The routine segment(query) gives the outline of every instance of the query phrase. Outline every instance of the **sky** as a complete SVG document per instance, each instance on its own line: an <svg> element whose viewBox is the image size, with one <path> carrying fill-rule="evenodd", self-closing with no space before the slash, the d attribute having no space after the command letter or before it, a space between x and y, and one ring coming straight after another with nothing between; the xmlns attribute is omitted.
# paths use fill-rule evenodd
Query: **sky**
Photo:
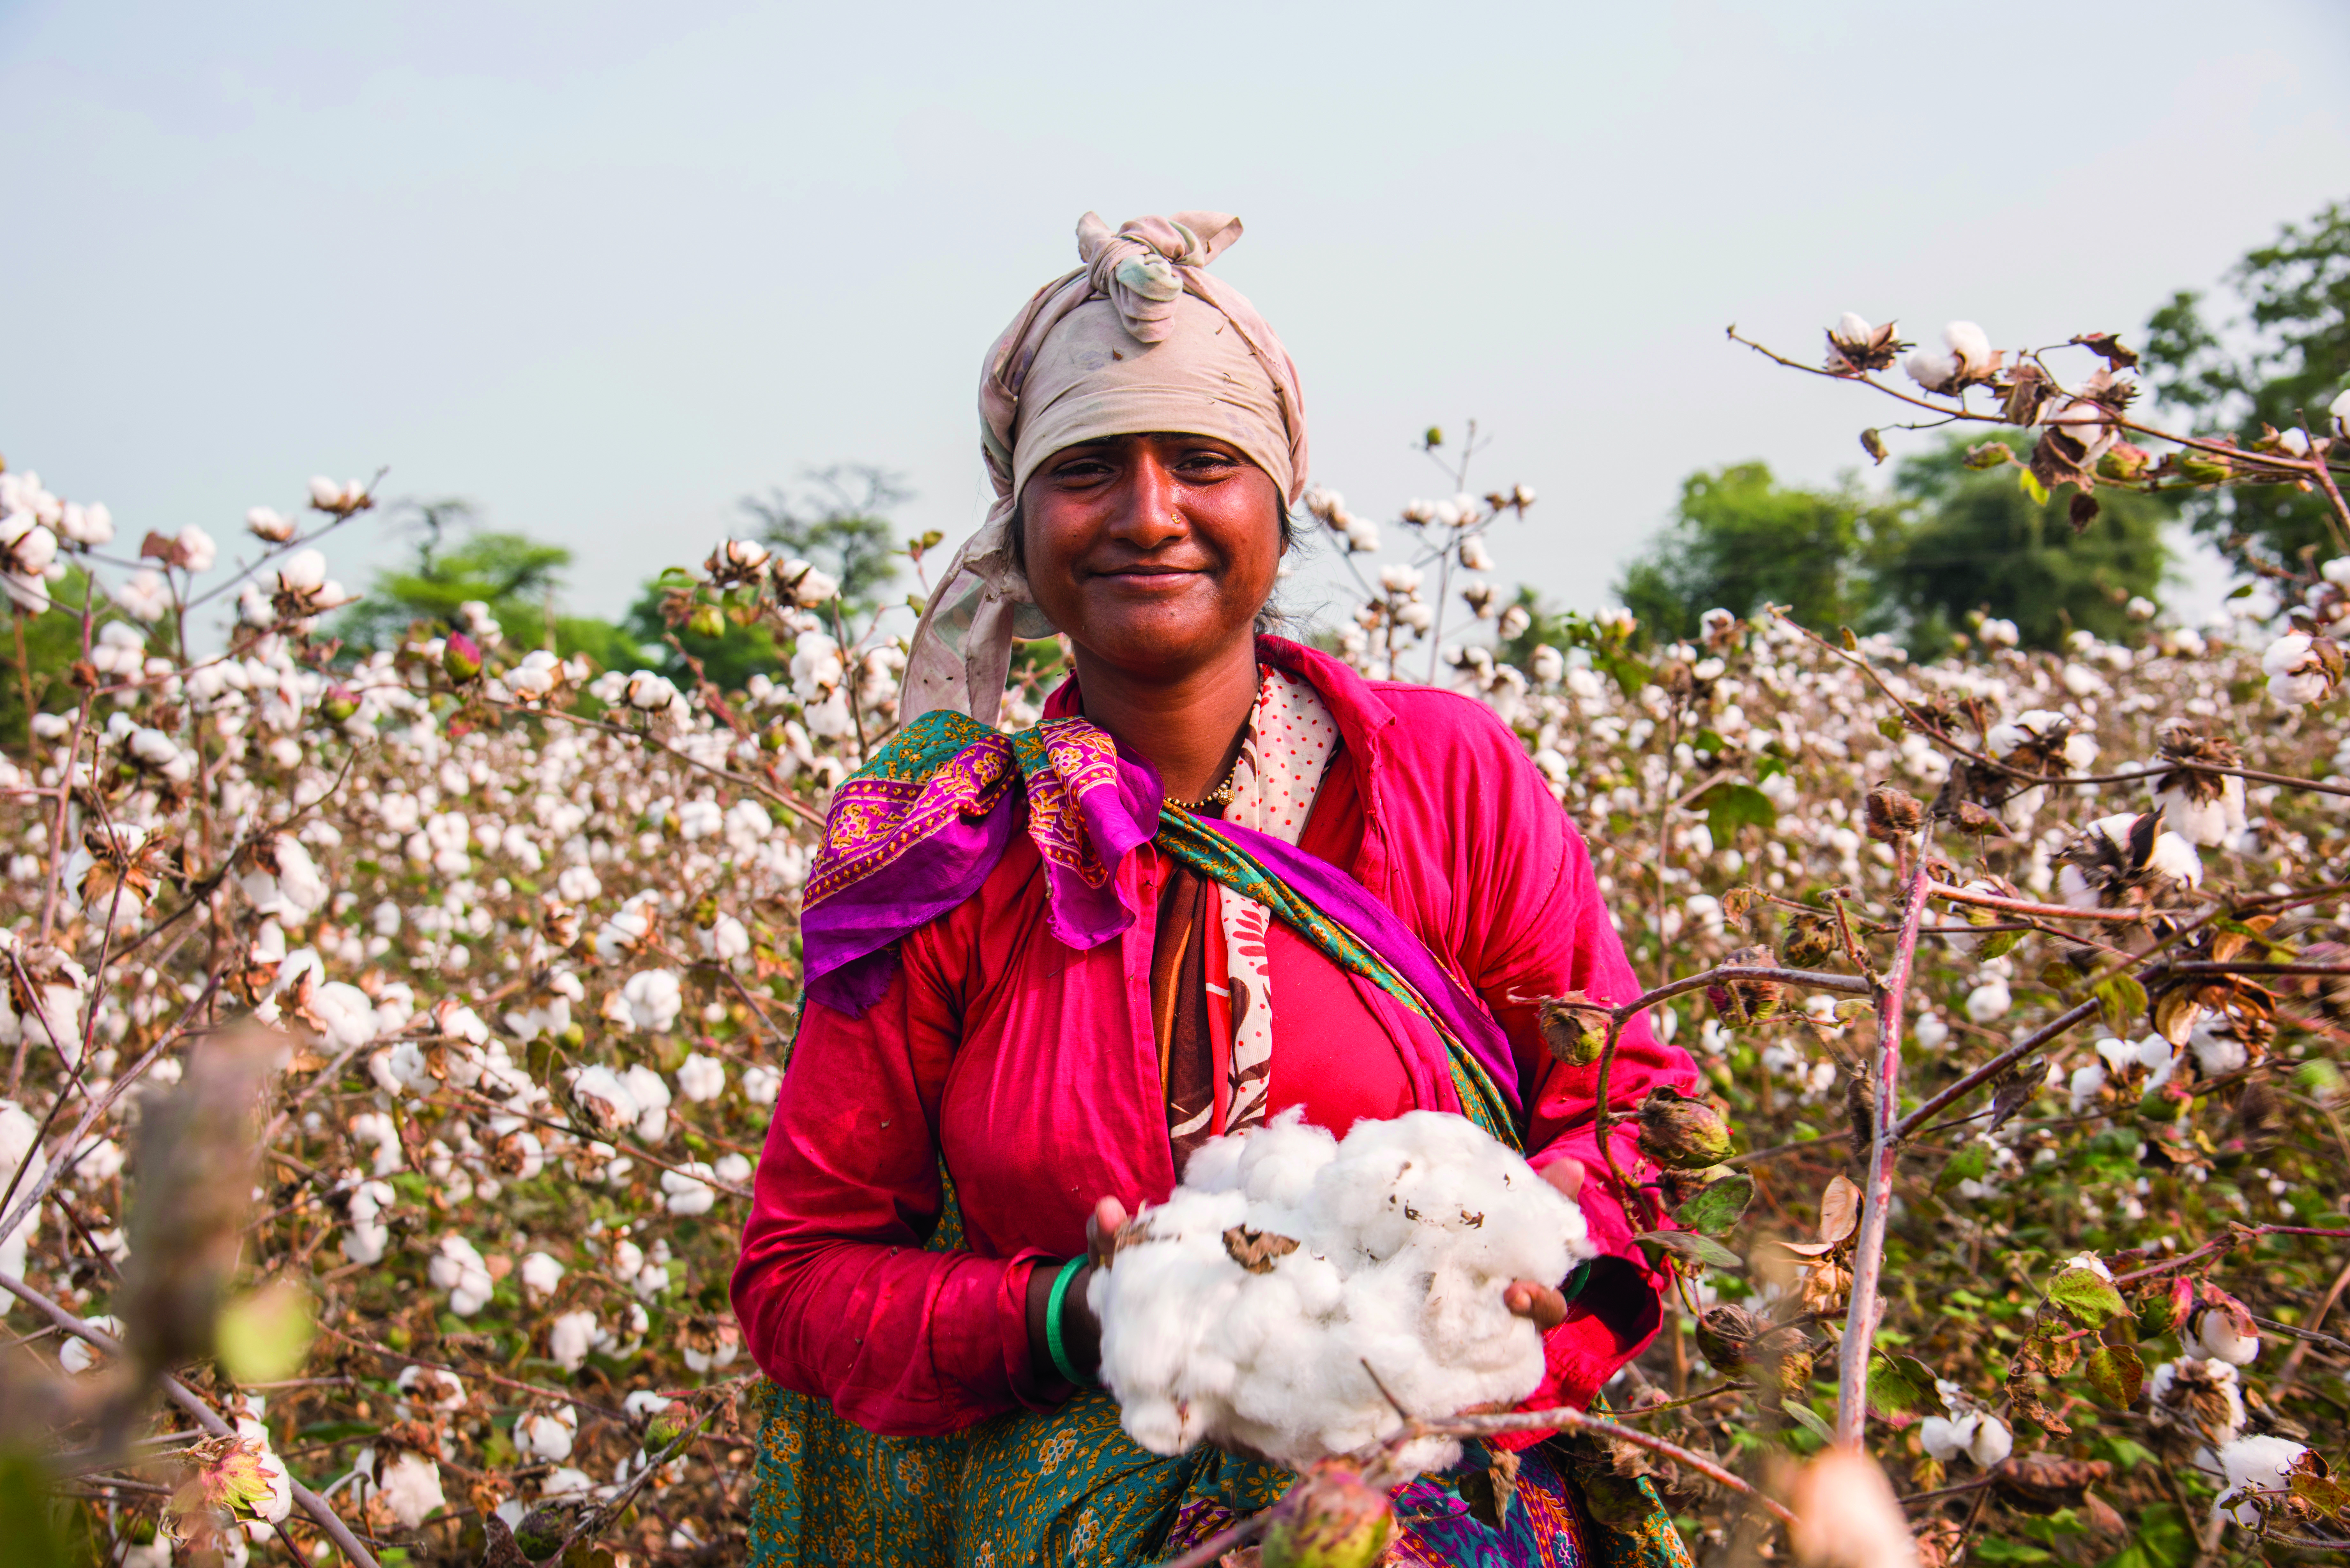
<svg viewBox="0 0 2350 1568"><path fill-rule="evenodd" d="M470 498L489 523L571 546L568 607L613 616L650 573L699 559L734 524L738 498L844 462L899 470L915 493L897 522L959 540L986 508L973 401L980 355L1035 287L1074 265L1076 219L1203 208L1240 214L1247 234L1216 265L1280 330L1303 372L1316 477L1375 519L1451 487L1412 444L1428 425L1486 431L1471 487L1525 483L1544 499L1494 539L1500 571L1567 607L1596 608L1696 468L1760 458L1794 481L1825 483L1859 462L1858 430L1897 416L1865 392L1776 369L1723 338L1730 323L1808 361L1843 309L1931 338L1950 317L1978 320L2002 347L2135 327L2177 287L2210 287L2239 254L2350 189L2350 8L2334 0L1931 6L1808 0L1417 5L1195 2L1150 13L1072 5L391 4L0 3L0 174L18 237L1 251L0 454L71 499L106 501L130 536L197 523L227 540L251 505L298 506L308 475L384 476L385 496ZM357 587L409 541L364 521L334 543L336 574Z"/></svg>

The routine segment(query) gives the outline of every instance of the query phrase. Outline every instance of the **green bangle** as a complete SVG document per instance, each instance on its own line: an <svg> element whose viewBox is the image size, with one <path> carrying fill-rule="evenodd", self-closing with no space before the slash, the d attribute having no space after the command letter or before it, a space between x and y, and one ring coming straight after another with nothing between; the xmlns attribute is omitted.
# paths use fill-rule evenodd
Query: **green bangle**
<svg viewBox="0 0 2350 1568"><path fill-rule="evenodd" d="M1063 1337L1062 1313L1064 1300L1072 1281L1088 1260L1081 1255L1068 1260L1061 1268L1052 1285L1046 1306L1045 1335L1048 1353L1057 1374L1068 1384L1083 1386L1096 1380L1081 1374L1069 1360Z"/></svg>

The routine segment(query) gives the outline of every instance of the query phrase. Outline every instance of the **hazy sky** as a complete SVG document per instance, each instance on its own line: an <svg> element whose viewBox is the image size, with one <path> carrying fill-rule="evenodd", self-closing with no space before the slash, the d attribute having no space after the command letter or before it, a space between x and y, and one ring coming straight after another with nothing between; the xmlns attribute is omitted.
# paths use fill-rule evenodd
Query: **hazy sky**
<svg viewBox="0 0 2350 1568"><path fill-rule="evenodd" d="M307 475L390 472L387 493L473 498L493 523L573 545L572 605L613 614L646 574L705 554L743 494L837 461L899 468L918 493L900 522L960 537L984 510L972 400L980 354L1034 287L1074 264L1074 221L1201 206L1240 213L1248 234L1217 264L1275 323L1303 369L1317 476L1377 517L1442 484L1409 443L1425 425L1478 417L1496 440L1472 478L1538 487L1533 522L1497 539L1503 575L1593 607L1694 467L1762 456L1787 475L1823 482L1857 460L1856 431L1888 416L1854 391L1771 369L1721 338L1731 321L1806 358L1843 308L1929 335L1954 315L1978 319L2002 346L2135 326L2176 286L2208 285L2246 248L2350 188L2350 7L2332 0L2078 6L1690 0L1612 5L801 5L80 4L0 4L0 173L17 237L1 251L0 452L72 498L108 501L130 535L197 522L227 537L250 504L296 505ZM354 585L401 546L378 534L338 548L335 566Z"/></svg>

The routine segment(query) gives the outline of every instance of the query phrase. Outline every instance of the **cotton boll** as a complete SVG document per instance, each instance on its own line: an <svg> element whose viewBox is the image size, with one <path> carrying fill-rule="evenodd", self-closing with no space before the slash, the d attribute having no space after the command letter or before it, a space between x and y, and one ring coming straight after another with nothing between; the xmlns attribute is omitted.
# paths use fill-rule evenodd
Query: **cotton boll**
<svg viewBox="0 0 2350 1568"><path fill-rule="evenodd" d="M1577 1207L1463 1117L1419 1111L1390 1122L1359 1122L1342 1141L1291 1115L1239 1137L1211 1141L1188 1164L1185 1187L1139 1219L1140 1232L1089 1285L1089 1301L1104 1323L1103 1371L1130 1436L1155 1451L1172 1454L1205 1438L1233 1441L1295 1467L1362 1449L1395 1433L1401 1422L1365 1363L1407 1408L1434 1412L1522 1398L1541 1378L1542 1341L1530 1322L1508 1314L1502 1293L1515 1278L1559 1279L1590 1250ZM1407 1469L1450 1463L1458 1445L1431 1438L1402 1456Z"/></svg>
<svg viewBox="0 0 2350 1568"><path fill-rule="evenodd" d="M403 1530L415 1530L428 1516L446 1503L437 1464L419 1453L402 1450L380 1462L372 1450L361 1450L366 1464L354 1463L372 1479L374 1487Z"/></svg>
<svg viewBox="0 0 2350 1568"><path fill-rule="evenodd" d="M47 1161L39 1147L39 1124L15 1101L0 1100L0 1186L13 1179L21 1188L38 1181L47 1169ZM0 1240L0 1274L21 1281L29 1246L37 1233L42 1205L35 1205L14 1231ZM0 1293L0 1316L15 1303L15 1296Z"/></svg>
<svg viewBox="0 0 2350 1568"><path fill-rule="evenodd" d="M726 1077L723 1063L718 1059L697 1053L690 1054L676 1074L679 1089L690 1102L706 1103L721 1096L725 1090Z"/></svg>
<svg viewBox="0 0 2350 1568"><path fill-rule="evenodd" d="M1967 1450L1973 1440L1981 1420L1980 1414L1970 1412L1954 1417L1927 1417L1919 1424L1918 1431L1920 1443L1928 1456L1939 1461L1948 1462Z"/></svg>
<svg viewBox="0 0 2350 1568"><path fill-rule="evenodd" d="M1988 1024L2005 1015L2012 1005L2012 995L2004 977L1993 975L1972 990L1966 998L1964 1005L1970 1019L1979 1024Z"/></svg>
<svg viewBox="0 0 2350 1568"><path fill-rule="evenodd" d="M2012 1436L2008 1427L1996 1417L1986 1413L1981 1417L1975 1430L1967 1446L1967 1452L1978 1467L1988 1469L2004 1461L2013 1450Z"/></svg>
<svg viewBox="0 0 2350 1568"><path fill-rule="evenodd" d="M2200 1435L2208 1444L2225 1445L2240 1435L2247 1416L2237 1367L2226 1362L2200 1359L2191 1355L2157 1366L2147 1385L2150 1420L2155 1426L2181 1429Z"/></svg>
<svg viewBox="0 0 2350 1568"><path fill-rule="evenodd" d="M2293 1474L2311 1450L2301 1443L2278 1436L2246 1436L2222 1445L2214 1455L2199 1456L2197 1467L2216 1475L2220 1496L2213 1505L2212 1517L2218 1519L2223 1512L2240 1526L2249 1529L2259 1525L2262 1514L2258 1505L2247 1500L2229 1504L2229 1500L2249 1490L2272 1493L2289 1490Z"/></svg>
<svg viewBox="0 0 2350 1568"><path fill-rule="evenodd" d="M2107 1069L2103 1062L2091 1062L2074 1069L2068 1081L2069 1114L2077 1116L2085 1114L2095 1103L2107 1080Z"/></svg>
<svg viewBox="0 0 2350 1568"><path fill-rule="evenodd" d="M395 1407L400 1420L412 1418L416 1407L444 1413L463 1409L467 1398L461 1380L452 1375L432 1368L412 1365L403 1368L395 1382L396 1388L410 1398L399 1401Z"/></svg>
<svg viewBox="0 0 2350 1568"><path fill-rule="evenodd" d="M78 1376L104 1364L105 1355L88 1342L78 1337L67 1336L58 1347L58 1362L68 1374ZM124 1333L120 1320L111 1315L92 1315L86 1320L89 1326L119 1341Z"/></svg>
<svg viewBox="0 0 2350 1568"><path fill-rule="evenodd" d="M567 1271L559 1262L545 1251L533 1251L524 1258L518 1270L526 1298L542 1298L551 1295L558 1286Z"/></svg>
<svg viewBox="0 0 2350 1568"><path fill-rule="evenodd" d="M668 1108L671 1103L671 1095L667 1082L659 1072L643 1064L633 1064L619 1081L637 1107L636 1136L646 1144L659 1145L666 1138Z"/></svg>
<svg viewBox="0 0 2350 1568"><path fill-rule="evenodd" d="M568 1372L577 1372L590 1352L607 1341L608 1337L601 1329L593 1312L583 1309L557 1315L547 1328L548 1356Z"/></svg>
<svg viewBox="0 0 2350 1568"><path fill-rule="evenodd" d="M2257 1331L2240 1332L2227 1311L2211 1306L2199 1309L2178 1333L2181 1345L2188 1355L2240 1367L2252 1364L2260 1355L2261 1340Z"/></svg>
<svg viewBox="0 0 2350 1568"><path fill-rule="evenodd" d="M691 1161L677 1169L663 1171L660 1181L665 1196L665 1206L671 1214L690 1217L707 1213L714 1204L716 1192L702 1179L714 1175L707 1162Z"/></svg>
<svg viewBox="0 0 2350 1568"><path fill-rule="evenodd" d="M567 1405L544 1412L530 1412L516 1420L513 1432L516 1448L528 1458L559 1463L568 1459L573 1450L577 1423L577 1410Z"/></svg>
<svg viewBox="0 0 2350 1568"><path fill-rule="evenodd" d="M460 1317L474 1315L490 1300L494 1285L484 1259L469 1240L457 1234L442 1237L437 1253L428 1263L428 1278L435 1288L450 1291L450 1310Z"/></svg>

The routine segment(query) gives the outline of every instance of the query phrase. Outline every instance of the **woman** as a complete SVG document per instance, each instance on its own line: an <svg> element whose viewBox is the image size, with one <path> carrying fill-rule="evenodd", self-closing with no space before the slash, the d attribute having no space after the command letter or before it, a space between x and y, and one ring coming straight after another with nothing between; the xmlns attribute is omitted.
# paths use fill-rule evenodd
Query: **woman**
<svg viewBox="0 0 2350 1568"><path fill-rule="evenodd" d="M1606 1000L1638 992L1579 839L1512 734L1483 707L1451 692L1365 680L1334 659L1259 632L1306 472L1305 430L1294 367L1257 312L1203 269L1241 231L1219 213L1079 224L1081 268L1039 291L990 353L980 399L996 504L917 629L901 734L837 794L802 916L808 995L758 1176L733 1299L773 1394L761 1459L754 1555L768 1563L1139 1563L1171 1555L1274 1498L1291 1478L1250 1458L1207 1449L1160 1460L1127 1439L1091 1375L1098 1329L1083 1304L1092 1243L1170 1189L1190 1150L1294 1106L1331 1130L1423 1107L1471 1115L1580 1202L1602 1257L1569 1281L1518 1281L1505 1300L1544 1329L1549 1374L1530 1404L1585 1403L1657 1330L1659 1285L1630 1237L1653 1222L1653 1202L1613 1189L1595 1141L1592 1070L1555 1064L1542 1047L1531 1001L1578 990ZM1401 1562L1531 1563L1679 1553L1669 1526L1600 1528L1576 1501L1564 1446L1526 1442L1499 1510L1486 1472L1504 1459L1475 1444L1460 1470L1404 1488ZM1023 735L993 731L1013 636L1066 635L1076 670ZM1658 1045L1641 1020L1626 1031L1610 1082L1618 1105L1697 1078L1687 1054ZM1640 1169L1631 1134L1619 1130L1616 1165Z"/></svg>

